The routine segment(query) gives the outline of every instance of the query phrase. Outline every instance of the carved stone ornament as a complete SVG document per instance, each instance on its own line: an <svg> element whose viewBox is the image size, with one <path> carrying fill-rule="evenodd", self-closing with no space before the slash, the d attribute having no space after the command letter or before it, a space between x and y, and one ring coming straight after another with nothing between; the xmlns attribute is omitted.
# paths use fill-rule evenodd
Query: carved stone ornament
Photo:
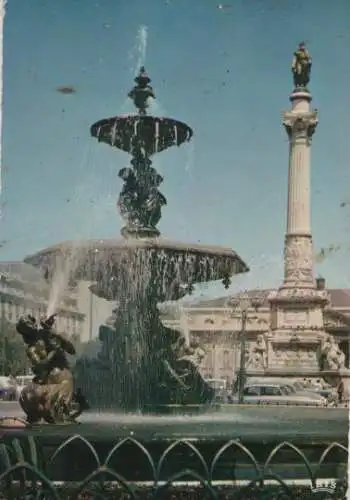
<svg viewBox="0 0 350 500"><path fill-rule="evenodd" d="M307 366L312 365L316 357L315 351L311 348L304 348L295 344L291 344L284 347L274 347L273 352L274 358L281 361L287 366Z"/></svg>
<svg viewBox="0 0 350 500"><path fill-rule="evenodd" d="M310 144L318 123L317 117L318 111L314 110L309 112L303 113L296 113L288 111L283 113L283 124L285 128L290 140L301 139L305 139L309 145Z"/></svg>
<svg viewBox="0 0 350 500"><path fill-rule="evenodd" d="M256 342L252 345L249 351L247 363L247 367L254 369L267 369L267 345L265 340L264 335L260 334L257 338Z"/></svg>
<svg viewBox="0 0 350 500"><path fill-rule="evenodd" d="M316 302L325 303L329 302L329 295L327 291L323 290L318 290L311 288L300 288L296 287L290 288L286 287L282 287L278 290L274 291L270 293L268 298L270 302L282 300L289 300L307 302Z"/></svg>
<svg viewBox="0 0 350 500"><path fill-rule="evenodd" d="M215 323L215 319L211 317L208 317L204 319L204 324L209 324L213 325Z"/></svg>
<svg viewBox="0 0 350 500"><path fill-rule="evenodd" d="M285 272L285 280L289 282L291 281L296 283L301 282L313 282L313 253L311 237L298 236L287 237L284 250Z"/></svg>

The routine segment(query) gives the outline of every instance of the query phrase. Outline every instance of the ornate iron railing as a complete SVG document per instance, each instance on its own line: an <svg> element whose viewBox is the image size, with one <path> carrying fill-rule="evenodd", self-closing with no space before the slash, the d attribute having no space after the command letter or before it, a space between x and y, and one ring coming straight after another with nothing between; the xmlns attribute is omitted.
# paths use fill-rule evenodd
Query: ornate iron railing
<svg viewBox="0 0 350 500"><path fill-rule="evenodd" d="M0 444L0 499L47 500L130 499L186 499L190 500L229 499L243 500L256 499L309 499L333 498L339 500L345 498L348 454L347 447L339 443L318 444L313 448L309 446L307 453L291 442L281 442L270 450L263 462L255 457L253 451L254 445L245 445L239 440L232 440L215 448L215 442L211 444L213 450L210 457L200 451L201 444L190 440L174 440L158 446L157 441L152 441L152 454L150 450L150 441L146 444L130 437L121 440L104 453L82 436L74 435L59 445L43 453L40 441L31 436L27 437L9 436ZM330 491L315 491L322 485ZM142 474L138 469L142 461ZM172 459L171 470L167 467ZM84 477L77 479L84 472Z"/></svg>

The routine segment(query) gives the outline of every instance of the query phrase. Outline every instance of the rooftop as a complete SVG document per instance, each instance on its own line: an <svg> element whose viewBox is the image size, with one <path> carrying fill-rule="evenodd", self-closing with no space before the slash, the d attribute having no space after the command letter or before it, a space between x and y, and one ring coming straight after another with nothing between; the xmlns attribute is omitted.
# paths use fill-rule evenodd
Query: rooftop
<svg viewBox="0 0 350 500"><path fill-rule="evenodd" d="M327 289L327 291L330 295L330 306L337 309L342 308L350 308L350 289ZM200 308L225 308L228 300L231 297L226 296L213 299L195 302L186 305L187 307ZM260 299L262 302L262 306L269 307L268 296L274 289L254 289L244 292L250 297Z"/></svg>

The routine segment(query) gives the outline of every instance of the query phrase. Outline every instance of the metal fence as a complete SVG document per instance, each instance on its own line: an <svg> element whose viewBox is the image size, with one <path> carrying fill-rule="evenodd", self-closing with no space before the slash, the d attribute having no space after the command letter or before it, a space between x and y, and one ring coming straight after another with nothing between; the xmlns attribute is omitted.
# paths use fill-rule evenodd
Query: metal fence
<svg viewBox="0 0 350 500"><path fill-rule="evenodd" d="M161 500L172 499L202 500L211 499L259 500L310 499L332 498L338 500L345 498L348 450L346 446L336 442L318 445L307 453L293 443L285 441L273 447L263 462L259 461L251 450L255 446L245 445L239 440L232 440L214 450L210 458L201 451L201 446L195 441L183 439L168 442L156 457L153 448L150 452L150 443L144 443L132 438L122 439L113 446L102 460L98 451L87 439L75 434L44 456L40 441L31 436L27 437L7 436L0 445L0 499L12 500L109 499L157 499ZM68 470L78 466L87 476L77 481L65 478ZM147 470L147 477L138 477L139 460L143 460L143 471ZM171 458L176 457L170 473L167 465ZM220 473L220 465L225 462L225 474Z"/></svg>

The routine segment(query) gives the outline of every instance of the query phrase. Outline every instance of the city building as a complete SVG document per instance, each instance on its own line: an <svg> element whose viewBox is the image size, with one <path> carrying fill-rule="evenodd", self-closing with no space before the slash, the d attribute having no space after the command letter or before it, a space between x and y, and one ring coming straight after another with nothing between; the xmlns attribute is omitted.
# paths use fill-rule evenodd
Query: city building
<svg viewBox="0 0 350 500"><path fill-rule="evenodd" d="M20 316L30 314L38 319L42 316L47 314L48 306L52 289L45 280L42 275L38 270L31 266L22 262L0 262L0 317L3 322L16 323ZM57 309L56 329L59 333L63 333L71 337L81 338L83 327L85 320L85 315L79 311L78 306L77 293L73 290L64 291L64 293Z"/></svg>

